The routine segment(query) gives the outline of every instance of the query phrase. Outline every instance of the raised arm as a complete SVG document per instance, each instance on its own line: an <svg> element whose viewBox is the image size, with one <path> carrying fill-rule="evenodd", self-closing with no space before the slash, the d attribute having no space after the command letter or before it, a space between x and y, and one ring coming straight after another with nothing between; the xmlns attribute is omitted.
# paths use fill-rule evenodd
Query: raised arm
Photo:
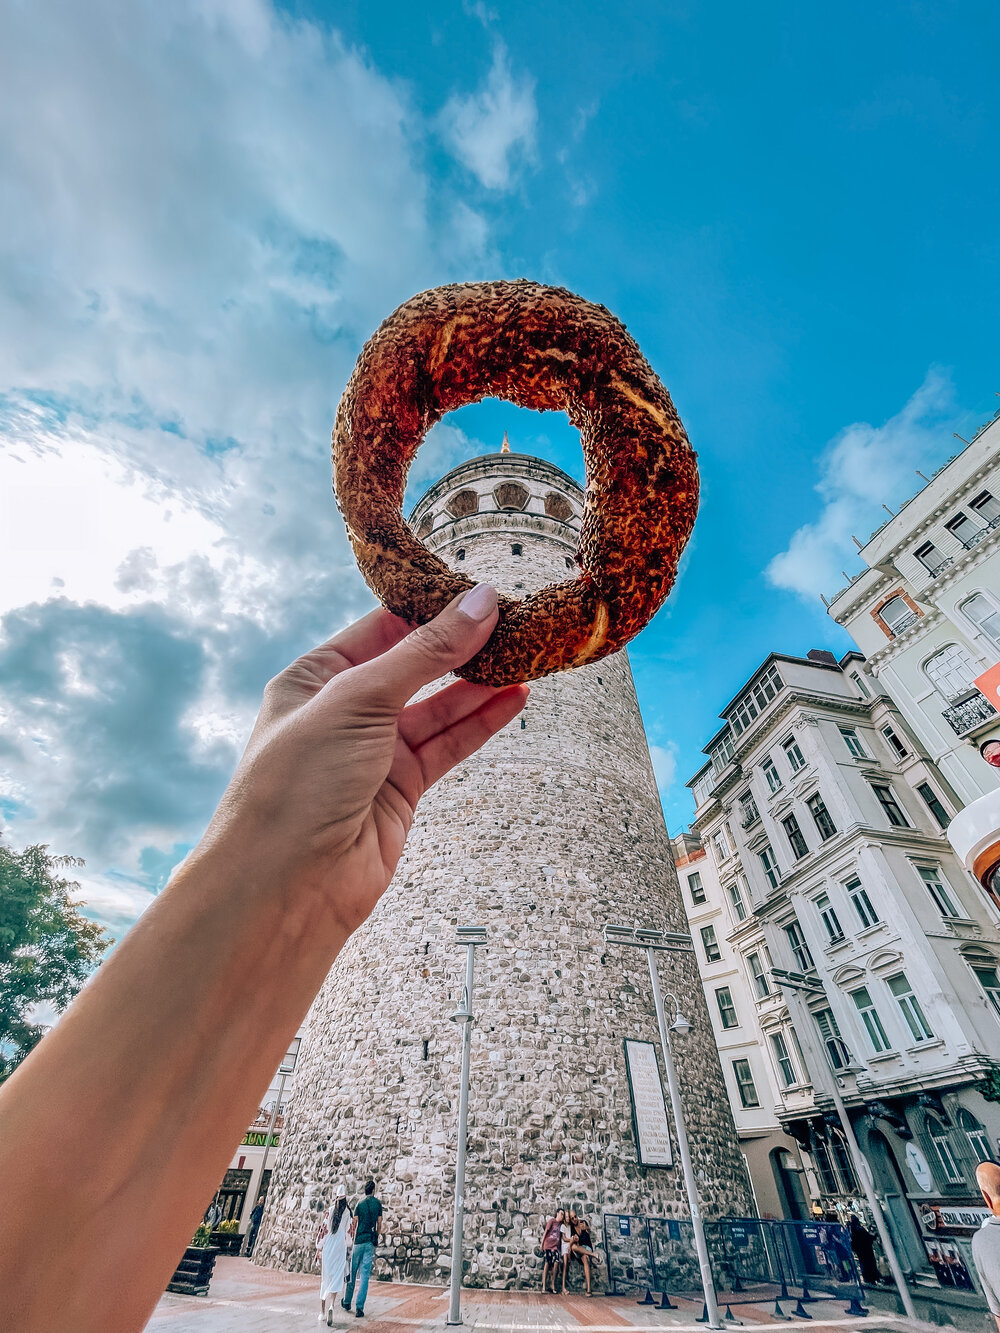
<svg viewBox="0 0 1000 1333"><path fill-rule="evenodd" d="M244 756L202 841L59 1022L0 1091L0 1328L36 1333L69 1327L80 1333L143 1329L283 1054L345 940L368 915L390 881L422 792L518 714L528 694L523 686L500 691L459 681L408 707L412 694L475 654L497 624L495 591L480 585L416 632L381 609L295 662L270 683Z"/></svg>

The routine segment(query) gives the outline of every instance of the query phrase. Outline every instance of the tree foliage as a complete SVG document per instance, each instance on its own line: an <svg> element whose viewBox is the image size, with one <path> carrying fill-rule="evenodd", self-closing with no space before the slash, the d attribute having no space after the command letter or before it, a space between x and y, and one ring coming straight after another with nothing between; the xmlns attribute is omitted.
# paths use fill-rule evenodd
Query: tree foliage
<svg viewBox="0 0 1000 1333"><path fill-rule="evenodd" d="M59 1013L70 1003L111 942L99 925L85 919L70 899L70 890L79 887L60 872L83 863L74 858L50 856L45 846L30 846L19 853L0 844L0 1081L4 1080L37 1043L46 1029L32 1019L32 1006L48 1001Z"/></svg>

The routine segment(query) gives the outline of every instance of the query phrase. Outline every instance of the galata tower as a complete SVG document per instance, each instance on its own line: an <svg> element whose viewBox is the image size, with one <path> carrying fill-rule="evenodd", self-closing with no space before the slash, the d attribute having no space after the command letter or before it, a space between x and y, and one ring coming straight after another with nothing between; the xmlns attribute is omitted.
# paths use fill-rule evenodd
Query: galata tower
<svg viewBox="0 0 1000 1333"><path fill-rule="evenodd" d="M394 1279L441 1282L449 1276L460 1059L458 1025L451 1022L464 982L464 950L455 943L455 925L485 925L489 945L477 951L465 1207L466 1283L500 1287L536 1284L541 1270L536 1252L545 1219L562 1204L588 1218L600 1245L604 1212L683 1217L688 1213L676 1150L671 1168L639 1165L623 1039L658 1040L646 958L641 950L605 947L604 925L637 922L677 932L687 927L627 655L624 651L592 665L536 681L524 714L424 797L395 878L370 919L348 942L311 1010L255 1262L296 1271L314 1269L317 1228L338 1181L346 1178L353 1202L370 1175L385 1206L385 1254ZM461 464L425 493L410 517L417 535L457 569L514 595L572 577L584 496L572 478L543 460L510 451L505 450ZM694 956L666 954L660 972L694 1026L674 1045L704 1215L748 1215L749 1192Z"/></svg>

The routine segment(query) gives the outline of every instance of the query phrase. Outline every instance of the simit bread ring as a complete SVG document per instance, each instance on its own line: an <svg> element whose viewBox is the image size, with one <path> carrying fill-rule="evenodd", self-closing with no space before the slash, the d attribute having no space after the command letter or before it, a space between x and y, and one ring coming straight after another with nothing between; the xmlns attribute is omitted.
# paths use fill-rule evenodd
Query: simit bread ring
<svg viewBox="0 0 1000 1333"><path fill-rule="evenodd" d="M500 596L500 620L489 642L458 674L477 682L506 686L593 661L621 648L646 625L668 596L697 510L698 476L694 454L668 394L625 329L610 312L565 290L523 280L445 286L421 293L398 308L365 345L339 405L333 437L334 487L360 569L386 607L409 621L425 623L472 584L425 547L405 524L401 512L408 469L428 429L449 411L491 395L534 410L564 410L581 433L587 482L576 578L517 600Z"/></svg>

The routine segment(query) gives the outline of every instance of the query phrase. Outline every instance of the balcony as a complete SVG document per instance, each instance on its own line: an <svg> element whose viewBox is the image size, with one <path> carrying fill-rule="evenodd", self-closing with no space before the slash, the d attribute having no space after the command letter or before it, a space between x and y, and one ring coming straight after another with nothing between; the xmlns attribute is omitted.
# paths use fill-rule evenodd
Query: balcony
<svg viewBox="0 0 1000 1333"><path fill-rule="evenodd" d="M999 715L988 699L977 690L972 690L967 694L956 699L951 706L943 710L942 715L957 736L963 737L984 724L990 722Z"/></svg>
<svg viewBox="0 0 1000 1333"><path fill-rule="evenodd" d="M980 543L989 533L1000 526L1000 515L990 521L971 538L967 541L963 540L962 545L968 550L972 549Z"/></svg>
<svg viewBox="0 0 1000 1333"><path fill-rule="evenodd" d="M935 579L942 573L953 565L954 561L953 557L946 557L934 567L927 565L925 567L931 579Z"/></svg>
<svg viewBox="0 0 1000 1333"><path fill-rule="evenodd" d="M915 612L910 612L891 625L890 626L894 638L900 635L917 622L920 617Z"/></svg>

